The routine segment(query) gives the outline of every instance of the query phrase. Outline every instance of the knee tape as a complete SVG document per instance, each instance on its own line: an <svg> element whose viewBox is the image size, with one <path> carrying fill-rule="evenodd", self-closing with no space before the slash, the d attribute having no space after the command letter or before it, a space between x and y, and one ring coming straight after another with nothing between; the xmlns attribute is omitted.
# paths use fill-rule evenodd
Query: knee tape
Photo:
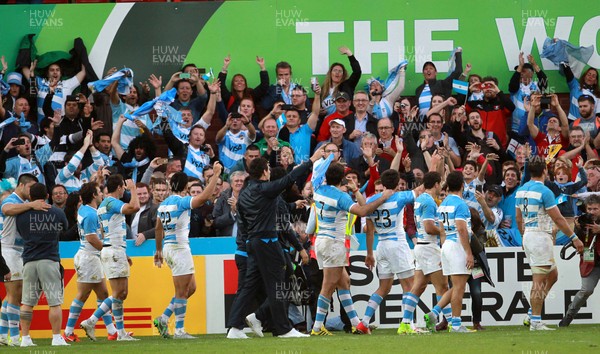
<svg viewBox="0 0 600 354"><path fill-rule="evenodd" d="M556 265L552 265L552 266L548 268L537 266L531 266L532 274L538 274L547 275L551 273L555 268L556 270Z"/></svg>
<svg viewBox="0 0 600 354"><path fill-rule="evenodd" d="M20 314L20 319L27 321L31 321L33 316L33 312L29 311L21 311Z"/></svg>

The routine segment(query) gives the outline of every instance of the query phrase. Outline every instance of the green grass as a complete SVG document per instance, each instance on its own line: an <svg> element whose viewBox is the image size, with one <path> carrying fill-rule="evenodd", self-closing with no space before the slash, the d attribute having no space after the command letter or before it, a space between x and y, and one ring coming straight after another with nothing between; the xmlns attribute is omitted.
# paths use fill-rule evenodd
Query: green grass
<svg viewBox="0 0 600 354"><path fill-rule="evenodd" d="M587 353L600 352L600 325L573 325L568 328L552 331L530 333L529 328L516 326L488 327L485 331L469 334L461 334L439 333L428 335L398 336L395 330L387 329L375 330L371 336L363 335L353 335L336 332L332 337L316 337L301 339L281 339L272 337L267 332L264 338L253 338L246 340L227 340L224 335L204 335L195 340L177 341L163 339L159 337L141 337L139 342L108 342L105 338L96 343L85 339L68 347L51 347L48 339L33 339L39 346L30 348L2 348L2 353L19 352L34 354L85 353L104 353L108 354L123 353L177 353L181 354L196 353L270 353L277 354L322 353L350 353L354 354L373 353L419 353L423 354L436 353L522 353L530 354L550 353Z"/></svg>

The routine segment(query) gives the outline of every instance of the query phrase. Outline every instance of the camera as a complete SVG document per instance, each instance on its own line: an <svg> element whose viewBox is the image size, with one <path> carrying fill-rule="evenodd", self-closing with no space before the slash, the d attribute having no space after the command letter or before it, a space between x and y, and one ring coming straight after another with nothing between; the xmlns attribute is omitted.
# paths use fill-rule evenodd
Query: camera
<svg viewBox="0 0 600 354"><path fill-rule="evenodd" d="M543 94L540 99L540 105L541 109L549 109L551 101L551 96L546 94Z"/></svg>
<svg viewBox="0 0 600 354"><path fill-rule="evenodd" d="M200 151L202 151L206 153L210 152L211 149L210 148L207 144L203 144L205 145L200 146Z"/></svg>
<svg viewBox="0 0 600 354"><path fill-rule="evenodd" d="M280 109L284 111L291 110L296 110L296 107L294 105L284 104L285 105L281 105Z"/></svg>
<svg viewBox="0 0 600 354"><path fill-rule="evenodd" d="M23 138L19 138L21 139L17 139L13 144L14 146L18 146L25 145L25 139Z"/></svg>
<svg viewBox="0 0 600 354"><path fill-rule="evenodd" d="M191 75L190 73L181 73L180 75L179 73L179 78L182 79L190 79Z"/></svg>

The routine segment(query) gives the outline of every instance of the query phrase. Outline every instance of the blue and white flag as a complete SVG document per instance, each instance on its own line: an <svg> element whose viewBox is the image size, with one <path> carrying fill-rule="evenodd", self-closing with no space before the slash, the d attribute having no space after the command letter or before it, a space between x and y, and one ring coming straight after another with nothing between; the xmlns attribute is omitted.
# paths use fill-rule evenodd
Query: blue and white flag
<svg viewBox="0 0 600 354"><path fill-rule="evenodd" d="M213 69L211 68L210 68L208 73L203 74L202 77L205 80L203 81L208 81L214 77Z"/></svg>
<svg viewBox="0 0 600 354"><path fill-rule="evenodd" d="M134 75L132 70L129 68L124 68L114 73L103 79L88 83L88 88L93 92L101 92L103 91L114 82L118 80L118 86L117 90L119 94L124 95L129 94L130 90L133 86L133 79Z"/></svg>
<svg viewBox="0 0 600 354"><path fill-rule="evenodd" d="M177 91L176 87L172 89L163 93L158 97L152 100L145 103L133 112L131 113L127 113L124 115L126 119L134 120L142 115L150 113L154 108L159 116L160 117L165 116L166 107L170 105L174 101Z"/></svg>
<svg viewBox="0 0 600 354"><path fill-rule="evenodd" d="M595 50L593 45L586 47L581 46L577 47L565 40L558 40L555 42L552 38L547 38L544 42L542 53L540 55L541 58L546 58L558 66L562 62L568 63L575 77L580 77L581 74L585 66L590 60ZM564 73L560 70L560 74L564 76Z"/></svg>
<svg viewBox="0 0 600 354"><path fill-rule="evenodd" d="M287 123L287 119L285 115L285 113L282 113L278 119L277 117L276 124L277 122L278 131L282 129L286 124Z"/></svg>
<svg viewBox="0 0 600 354"><path fill-rule="evenodd" d="M21 116L19 120L20 129L22 133L26 133L31 126L31 123L27 120L24 114L24 112L21 112Z"/></svg>
<svg viewBox="0 0 600 354"><path fill-rule="evenodd" d="M453 73L456 67L456 59L455 55L459 47L458 47L454 49L448 61L448 76Z"/></svg>
<svg viewBox="0 0 600 354"><path fill-rule="evenodd" d="M330 154L326 159L318 161L313 167L313 171L311 181L314 191L318 190L321 187L325 180L325 174L332 161L334 157L334 153L330 153Z"/></svg>
<svg viewBox="0 0 600 354"><path fill-rule="evenodd" d="M3 79L3 74L0 74L0 91L3 96L5 96L8 94L10 87L10 85L6 82Z"/></svg>
<svg viewBox="0 0 600 354"><path fill-rule="evenodd" d="M469 86L468 82L466 82L458 80L453 80L452 86L454 91L459 94L467 95L468 91L468 86Z"/></svg>
<svg viewBox="0 0 600 354"><path fill-rule="evenodd" d="M5 127L14 122L17 120L14 116L11 116L0 123L0 130L1 130Z"/></svg>

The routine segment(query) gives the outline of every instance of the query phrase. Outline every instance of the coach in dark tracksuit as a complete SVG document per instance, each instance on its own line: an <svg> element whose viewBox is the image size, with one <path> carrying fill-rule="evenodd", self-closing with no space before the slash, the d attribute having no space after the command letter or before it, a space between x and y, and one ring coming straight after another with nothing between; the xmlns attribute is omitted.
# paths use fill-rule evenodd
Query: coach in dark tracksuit
<svg viewBox="0 0 600 354"><path fill-rule="evenodd" d="M245 327L243 311L257 289L264 284L270 308L274 334L285 337L302 337L306 336L293 329L287 317L287 310L288 302L283 299L277 297L278 286L285 285L286 263L276 229L277 207L277 199L281 192L292 185L299 176L309 171L313 163L322 157L323 152L320 148L310 159L279 180L270 181L270 170L268 161L262 158L253 160L250 165L250 176L238 199L238 213L248 236L248 267L244 287L238 295L238 299L231 311L229 321L231 328L228 334L228 338L235 339L247 338L241 330ZM260 323L252 313L246 318L246 322L253 322L248 317L253 318L259 328L251 327L258 335L262 336L262 331Z"/></svg>

